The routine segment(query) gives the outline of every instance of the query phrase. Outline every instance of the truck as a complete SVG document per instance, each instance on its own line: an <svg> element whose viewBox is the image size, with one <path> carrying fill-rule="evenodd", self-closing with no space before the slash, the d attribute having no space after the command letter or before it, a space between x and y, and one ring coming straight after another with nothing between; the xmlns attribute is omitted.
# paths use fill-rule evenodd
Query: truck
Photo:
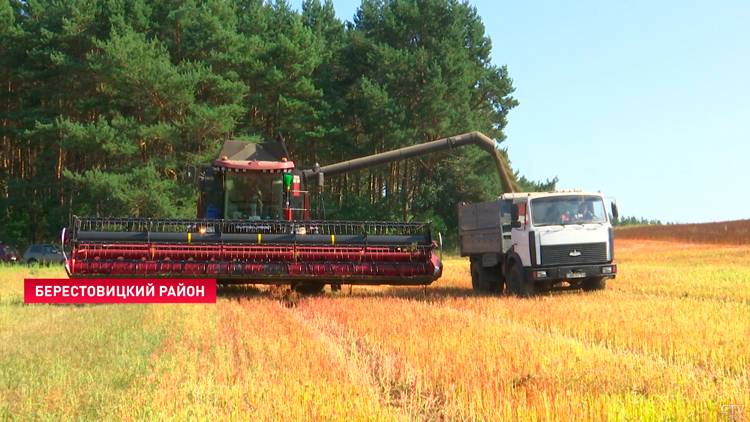
<svg viewBox="0 0 750 422"><path fill-rule="evenodd" d="M475 204L458 204L460 255L469 258L473 290L485 292L504 292L521 297L529 297L544 292L580 289L590 291L606 289L607 280L616 278L617 266L614 262L614 233L610 218L618 218L617 201L611 201L611 216L605 206L607 199L600 193L571 190L567 191L525 193L516 192L504 193L494 200Z"/></svg>

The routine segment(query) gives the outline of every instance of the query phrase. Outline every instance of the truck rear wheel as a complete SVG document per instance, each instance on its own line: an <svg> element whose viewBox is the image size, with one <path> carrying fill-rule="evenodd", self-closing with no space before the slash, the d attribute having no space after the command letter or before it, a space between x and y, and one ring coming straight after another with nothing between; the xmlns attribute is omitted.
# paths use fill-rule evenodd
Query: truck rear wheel
<svg viewBox="0 0 750 422"><path fill-rule="evenodd" d="M595 277L587 279L583 282L582 290L586 291L606 290L607 281L605 277Z"/></svg>
<svg viewBox="0 0 750 422"><path fill-rule="evenodd" d="M535 294L533 281L525 281L522 272L518 265L513 265L510 269L506 278L508 291L511 294L517 295L519 297L531 297Z"/></svg>
<svg viewBox="0 0 750 422"><path fill-rule="evenodd" d="M475 261L471 263L471 267L472 285L473 290L481 292L492 292L494 287L492 281L488 278L486 270L482 266L480 261Z"/></svg>

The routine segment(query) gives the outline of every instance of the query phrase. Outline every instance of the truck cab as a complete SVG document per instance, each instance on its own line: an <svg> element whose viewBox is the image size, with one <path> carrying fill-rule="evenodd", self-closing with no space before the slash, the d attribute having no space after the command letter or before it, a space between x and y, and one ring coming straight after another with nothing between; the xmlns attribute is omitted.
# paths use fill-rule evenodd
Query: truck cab
<svg viewBox="0 0 750 422"><path fill-rule="evenodd" d="M614 259L613 229L602 194L579 191L558 191L538 193L513 193L501 195L496 201L470 205L462 203L459 207L459 225L462 256L469 256L471 260L472 282L475 289L487 291L502 291L505 286L508 292L522 296L530 296L538 292L575 289L598 290L606 288L606 280L616 277L617 268ZM612 215L617 216L617 206L612 202Z"/></svg>

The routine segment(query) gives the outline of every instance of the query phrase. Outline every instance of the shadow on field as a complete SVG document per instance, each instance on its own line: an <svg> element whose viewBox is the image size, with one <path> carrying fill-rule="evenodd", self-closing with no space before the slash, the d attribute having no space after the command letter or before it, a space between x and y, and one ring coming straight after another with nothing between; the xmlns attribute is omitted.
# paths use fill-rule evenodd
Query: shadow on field
<svg viewBox="0 0 750 422"><path fill-rule="evenodd" d="M461 298L492 297L499 297L502 295L474 291L471 289L452 286L437 286L433 287L429 286L425 289L424 287L390 287L384 288L381 293L374 296L392 297L415 300L422 300L439 297Z"/></svg>
<svg viewBox="0 0 750 422"><path fill-rule="evenodd" d="M330 287L326 287L324 292L312 294L299 293L299 297L324 297L337 299L354 298L369 298L386 297L421 300L437 297L463 298L470 297L501 297L501 294L497 294L477 292L471 289L450 286L444 287L427 287L426 289L422 286L358 286L342 285L340 291L330 291ZM284 290L288 290L289 286L257 285L245 285L239 284L223 285L219 284L217 288L217 298L236 299L242 299L254 297L275 299L282 295Z"/></svg>
<svg viewBox="0 0 750 422"><path fill-rule="evenodd" d="M452 286L429 286L426 288L423 286L383 286L376 287L364 286L353 286L351 290L348 285L342 286L341 291L333 293L329 292L323 293L324 296L336 299L361 298L394 298L427 302L434 302L454 298L463 298L502 297L502 295L489 293L477 292L469 288L464 288Z"/></svg>
<svg viewBox="0 0 750 422"><path fill-rule="evenodd" d="M451 286L392 286L374 286L342 285L339 291L331 291L328 285L323 292L311 294L299 293L291 290L289 286L241 285L217 285L217 298L222 298L239 301L243 299L256 298L268 300L278 300L289 307L293 307L306 298L323 298L331 300L394 298L429 303L437 303L452 299L475 298L489 298L500 299L510 297L508 293L497 293L477 292L470 288ZM536 294L535 298L582 294L577 290L573 291L545 292Z"/></svg>
<svg viewBox="0 0 750 422"><path fill-rule="evenodd" d="M217 298L238 299L262 296L270 296L269 292L259 289L256 285L234 284L217 284Z"/></svg>
<svg viewBox="0 0 750 422"><path fill-rule="evenodd" d="M507 292L499 293L475 291L471 288L451 286L427 286L426 288L422 286L381 286L377 287L363 286L353 286L351 293L348 285L342 287L341 291L333 293L329 292L322 293L321 296L336 298L396 298L412 300L432 302L444 299L483 298L493 298L497 299L514 296ZM536 298L547 297L554 297L583 294L582 290L572 290L568 291L538 292L534 297Z"/></svg>

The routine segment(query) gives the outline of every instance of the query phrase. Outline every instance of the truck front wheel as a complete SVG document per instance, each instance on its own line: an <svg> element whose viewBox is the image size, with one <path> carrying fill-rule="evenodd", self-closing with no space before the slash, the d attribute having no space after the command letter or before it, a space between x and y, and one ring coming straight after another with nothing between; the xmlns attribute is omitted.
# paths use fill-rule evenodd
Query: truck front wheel
<svg viewBox="0 0 750 422"><path fill-rule="evenodd" d="M584 291L588 291L605 290L606 288L607 282L605 277L595 277L584 280L582 287Z"/></svg>
<svg viewBox="0 0 750 422"><path fill-rule="evenodd" d="M510 268L506 278L508 291L510 294L514 294L520 297L530 297L535 295L533 281L528 281L524 280L523 274L518 265L514 265Z"/></svg>

